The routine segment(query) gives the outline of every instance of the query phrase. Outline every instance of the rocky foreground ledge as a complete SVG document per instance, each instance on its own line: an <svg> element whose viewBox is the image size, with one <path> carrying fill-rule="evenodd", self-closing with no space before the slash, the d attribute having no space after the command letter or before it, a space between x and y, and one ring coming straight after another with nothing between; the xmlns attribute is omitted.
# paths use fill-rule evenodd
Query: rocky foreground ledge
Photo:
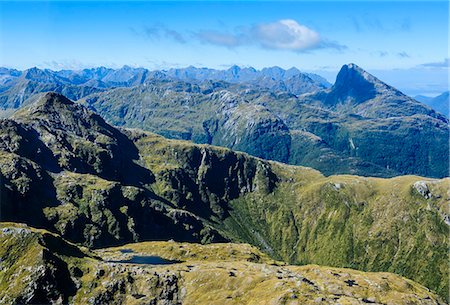
<svg viewBox="0 0 450 305"><path fill-rule="evenodd" d="M1 223L0 228L0 304L217 304L430 304L446 304L441 298L420 284L391 273L363 272L349 269L325 267L314 265L294 266L273 260L266 255L250 245L226 243L205 245L173 242L146 242L92 251L68 242L53 233L14 223Z"/></svg>

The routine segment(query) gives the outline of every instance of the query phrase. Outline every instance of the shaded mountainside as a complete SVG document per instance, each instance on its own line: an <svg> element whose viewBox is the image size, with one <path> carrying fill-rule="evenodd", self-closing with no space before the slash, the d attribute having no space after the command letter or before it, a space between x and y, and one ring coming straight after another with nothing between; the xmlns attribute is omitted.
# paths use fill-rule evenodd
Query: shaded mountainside
<svg viewBox="0 0 450 305"><path fill-rule="evenodd" d="M449 123L447 118L377 79L354 64L343 66L335 83L331 88L298 96L283 92L275 92L254 88L231 87L225 84L211 82L198 85L182 82L157 81L133 88L119 88L103 93L93 94L79 101L97 112L114 125L139 128L157 133L167 137L223 146L249 153L255 156L296 165L311 166L327 175L344 173L368 176L390 177L405 174L416 174L429 177L447 177L449 172Z"/></svg>
<svg viewBox="0 0 450 305"><path fill-rule="evenodd" d="M225 241L246 242L258 247L275 258L292 263L313 264L352 268L367 271L389 271L408 277L447 297L448 285L447 261L450 187L448 178L439 180L410 176L387 179L340 176L325 177L316 170L267 161L223 148L166 139L157 135L135 129L118 129L109 125L98 115L58 94L48 93L32 104L20 110L9 119L0 120L0 198L1 220L20 222L57 232L70 241L95 248L147 240L173 240L205 243ZM320 141L308 133L298 134L313 141ZM265 111L250 104L251 111ZM266 112L267 117L260 124L273 118ZM281 126L272 132L284 132Z"/></svg>
<svg viewBox="0 0 450 305"><path fill-rule="evenodd" d="M2 223L0 227L0 256L2 264L0 271L0 303L5 304L66 304L229 304L365 304L369 303L384 304L414 304L433 305L444 304L443 300L423 286L412 281L390 273L373 273L340 268L322 267L315 265L293 266L272 260L255 248L245 244L226 243L205 245L171 242L151 242L130 244L119 248L107 248L92 252L74 245L47 231L11 223Z"/></svg>

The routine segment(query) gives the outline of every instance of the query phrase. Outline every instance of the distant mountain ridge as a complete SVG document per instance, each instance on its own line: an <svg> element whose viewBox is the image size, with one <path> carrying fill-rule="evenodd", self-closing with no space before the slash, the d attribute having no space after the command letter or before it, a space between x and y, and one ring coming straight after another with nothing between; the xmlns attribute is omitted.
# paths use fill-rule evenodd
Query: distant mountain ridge
<svg viewBox="0 0 450 305"><path fill-rule="evenodd" d="M14 69L0 68L0 108L18 108L29 97L35 93L50 91L60 92L72 99L78 99L91 93L117 87L131 87L145 84L156 79L173 80L181 80L193 82L216 81L222 81L256 86L274 91L286 91L297 94L319 90L331 86L325 79L316 74L304 73L295 68L285 70L279 67L265 68L259 71L253 68L241 68L235 65L226 70L220 70L190 67L180 69L158 70L150 70L143 68L136 68L125 66L119 69L101 67L79 70L65 70L55 71L48 69L31 68L24 71L19 71ZM29 85L30 82L35 83L45 84L45 90L36 85ZM74 87L69 91L63 92L63 86Z"/></svg>
<svg viewBox="0 0 450 305"><path fill-rule="evenodd" d="M295 78L301 78L303 82L313 84L320 88L326 88L332 85L325 79L317 74L309 73L304 73L294 67L286 70L276 66L259 70L257 70L251 67L243 68L235 65L226 70L218 70L214 69L189 67L187 68L163 70L163 73L180 80L189 81L200 81L209 80L224 81L232 83L244 83L249 82L254 84L261 82L268 84L271 80L273 85L278 82L281 83L290 83L294 82ZM283 90L296 94L306 93L307 91L302 92L294 90ZM264 86L262 87L270 88L270 86Z"/></svg>
<svg viewBox="0 0 450 305"><path fill-rule="evenodd" d="M14 110L32 102L38 93L49 91L59 92L97 112L113 125L138 128L158 133L166 137L222 146L246 152L258 157L297 165L312 166L327 175L348 173L369 176L390 177L403 174L417 174L430 177L447 177L449 172L448 159L448 119L429 107L405 95L354 64L343 65L333 86L323 84L312 75L304 74L294 68L287 70L276 67L259 70L234 66L226 70L188 67L184 69L172 69L165 71L151 71L141 68L124 67L120 69L97 68L78 71L63 70L55 72L50 70L30 69L24 72L2 69L4 86L0 95L0 115L7 116Z"/></svg>
<svg viewBox="0 0 450 305"><path fill-rule="evenodd" d="M434 97L431 97L419 95L414 97L417 100L429 106L442 114L446 115L448 119L449 116L450 118L450 112L449 108L450 104L450 91L446 91L439 95Z"/></svg>
<svg viewBox="0 0 450 305"><path fill-rule="evenodd" d="M101 93L93 94L79 101L104 116L113 125L141 128L170 137L223 146L247 152L256 156L297 165L312 166L326 174L347 173L371 176L392 176L400 174L417 174L434 177L444 177L448 175L448 141L449 127L447 118L379 80L354 64L343 66L333 87L297 96L283 91L273 92L266 89L233 86L228 83L206 82L200 83L155 81L142 86L112 89L107 94Z"/></svg>

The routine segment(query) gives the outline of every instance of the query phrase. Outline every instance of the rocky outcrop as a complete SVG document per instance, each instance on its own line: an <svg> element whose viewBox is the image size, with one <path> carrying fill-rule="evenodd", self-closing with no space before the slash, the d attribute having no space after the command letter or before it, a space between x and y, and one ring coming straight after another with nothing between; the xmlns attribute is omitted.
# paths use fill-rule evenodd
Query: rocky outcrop
<svg viewBox="0 0 450 305"><path fill-rule="evenodd" d="M425 198L428 199L432 197L432 195L425 181L418 181L414 183L413 186L417 192Z"/></svg>
<svg viewBox="0 0 450 305"><path fill-rule="evenodd" d="M239 153L224 149L215 149L205 146L187 146L183 143L171 142L166 146L159 147L159 142L162 138L149 134L132 131L126 131L130 138L134 141L141 152L145 153L147 157L147 167L155 169L156 183L167 186L159 195L167 199L179 208L188 210L207 219L213 217L221 220L228 216L228 203L232 200L251 192L258 191L269 193L273 191L277 182L277 178L268 163ZM160 167L159 162L169 165ZM158 154L161 159L152 159Z"/></svg>
<svg viewBox="0 0 450 305"><path fill-rule="evenodd" d="M107 124L102 118L83 107L75 104L60 94L52 93L47 93L36 102L12 115L13 120L27 125L34 135L35 140L47 152L52 151L47 158L57 164L60 168L54 170L68 170L73 172L95 174L107 179L131 183L135 180L145 183L152 179L151 173L137 166L131 161L138 158L138 153L132 142L116 129Z"/></svg>
<svg viewBox="0 0 450 305"><path fill-rule="evenodd" d="M75 295L77 289L66 262L59 255L69 255L78 258L86 257L85 253L78 248L46 232L38 231L22 226L12 225L8 226L2 226L0 233L1 246L0 251L0 287L2 287L0 294L0 303L5 304L66 304L71 296Z"/></svg>

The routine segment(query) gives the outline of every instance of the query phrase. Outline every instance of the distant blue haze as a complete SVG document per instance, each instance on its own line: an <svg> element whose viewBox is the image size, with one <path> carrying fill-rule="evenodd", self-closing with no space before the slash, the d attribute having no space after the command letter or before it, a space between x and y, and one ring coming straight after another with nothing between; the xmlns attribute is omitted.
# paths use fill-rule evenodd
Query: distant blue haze
<svg viewBox="0 0 450 305"><path fill-rule="evenodd" d="M437 95L448 88L448 25L449 5L447 1L400 1L392 2L348 1L314 1L267 1L263 2L217 1L148 1L127 2L115 1L54 1L10 2L0 1L0 66L24 69L34 66L56 69L75 69L96 66L119 67L123 65L140 66L153 69L163 69L172 67L203 66L214 68L226 68L234 64L259 68L277 65L284 68L296 67L304 71L319 73L332 81L340 66L347 63L354 62L409 94Z"/></svg>

